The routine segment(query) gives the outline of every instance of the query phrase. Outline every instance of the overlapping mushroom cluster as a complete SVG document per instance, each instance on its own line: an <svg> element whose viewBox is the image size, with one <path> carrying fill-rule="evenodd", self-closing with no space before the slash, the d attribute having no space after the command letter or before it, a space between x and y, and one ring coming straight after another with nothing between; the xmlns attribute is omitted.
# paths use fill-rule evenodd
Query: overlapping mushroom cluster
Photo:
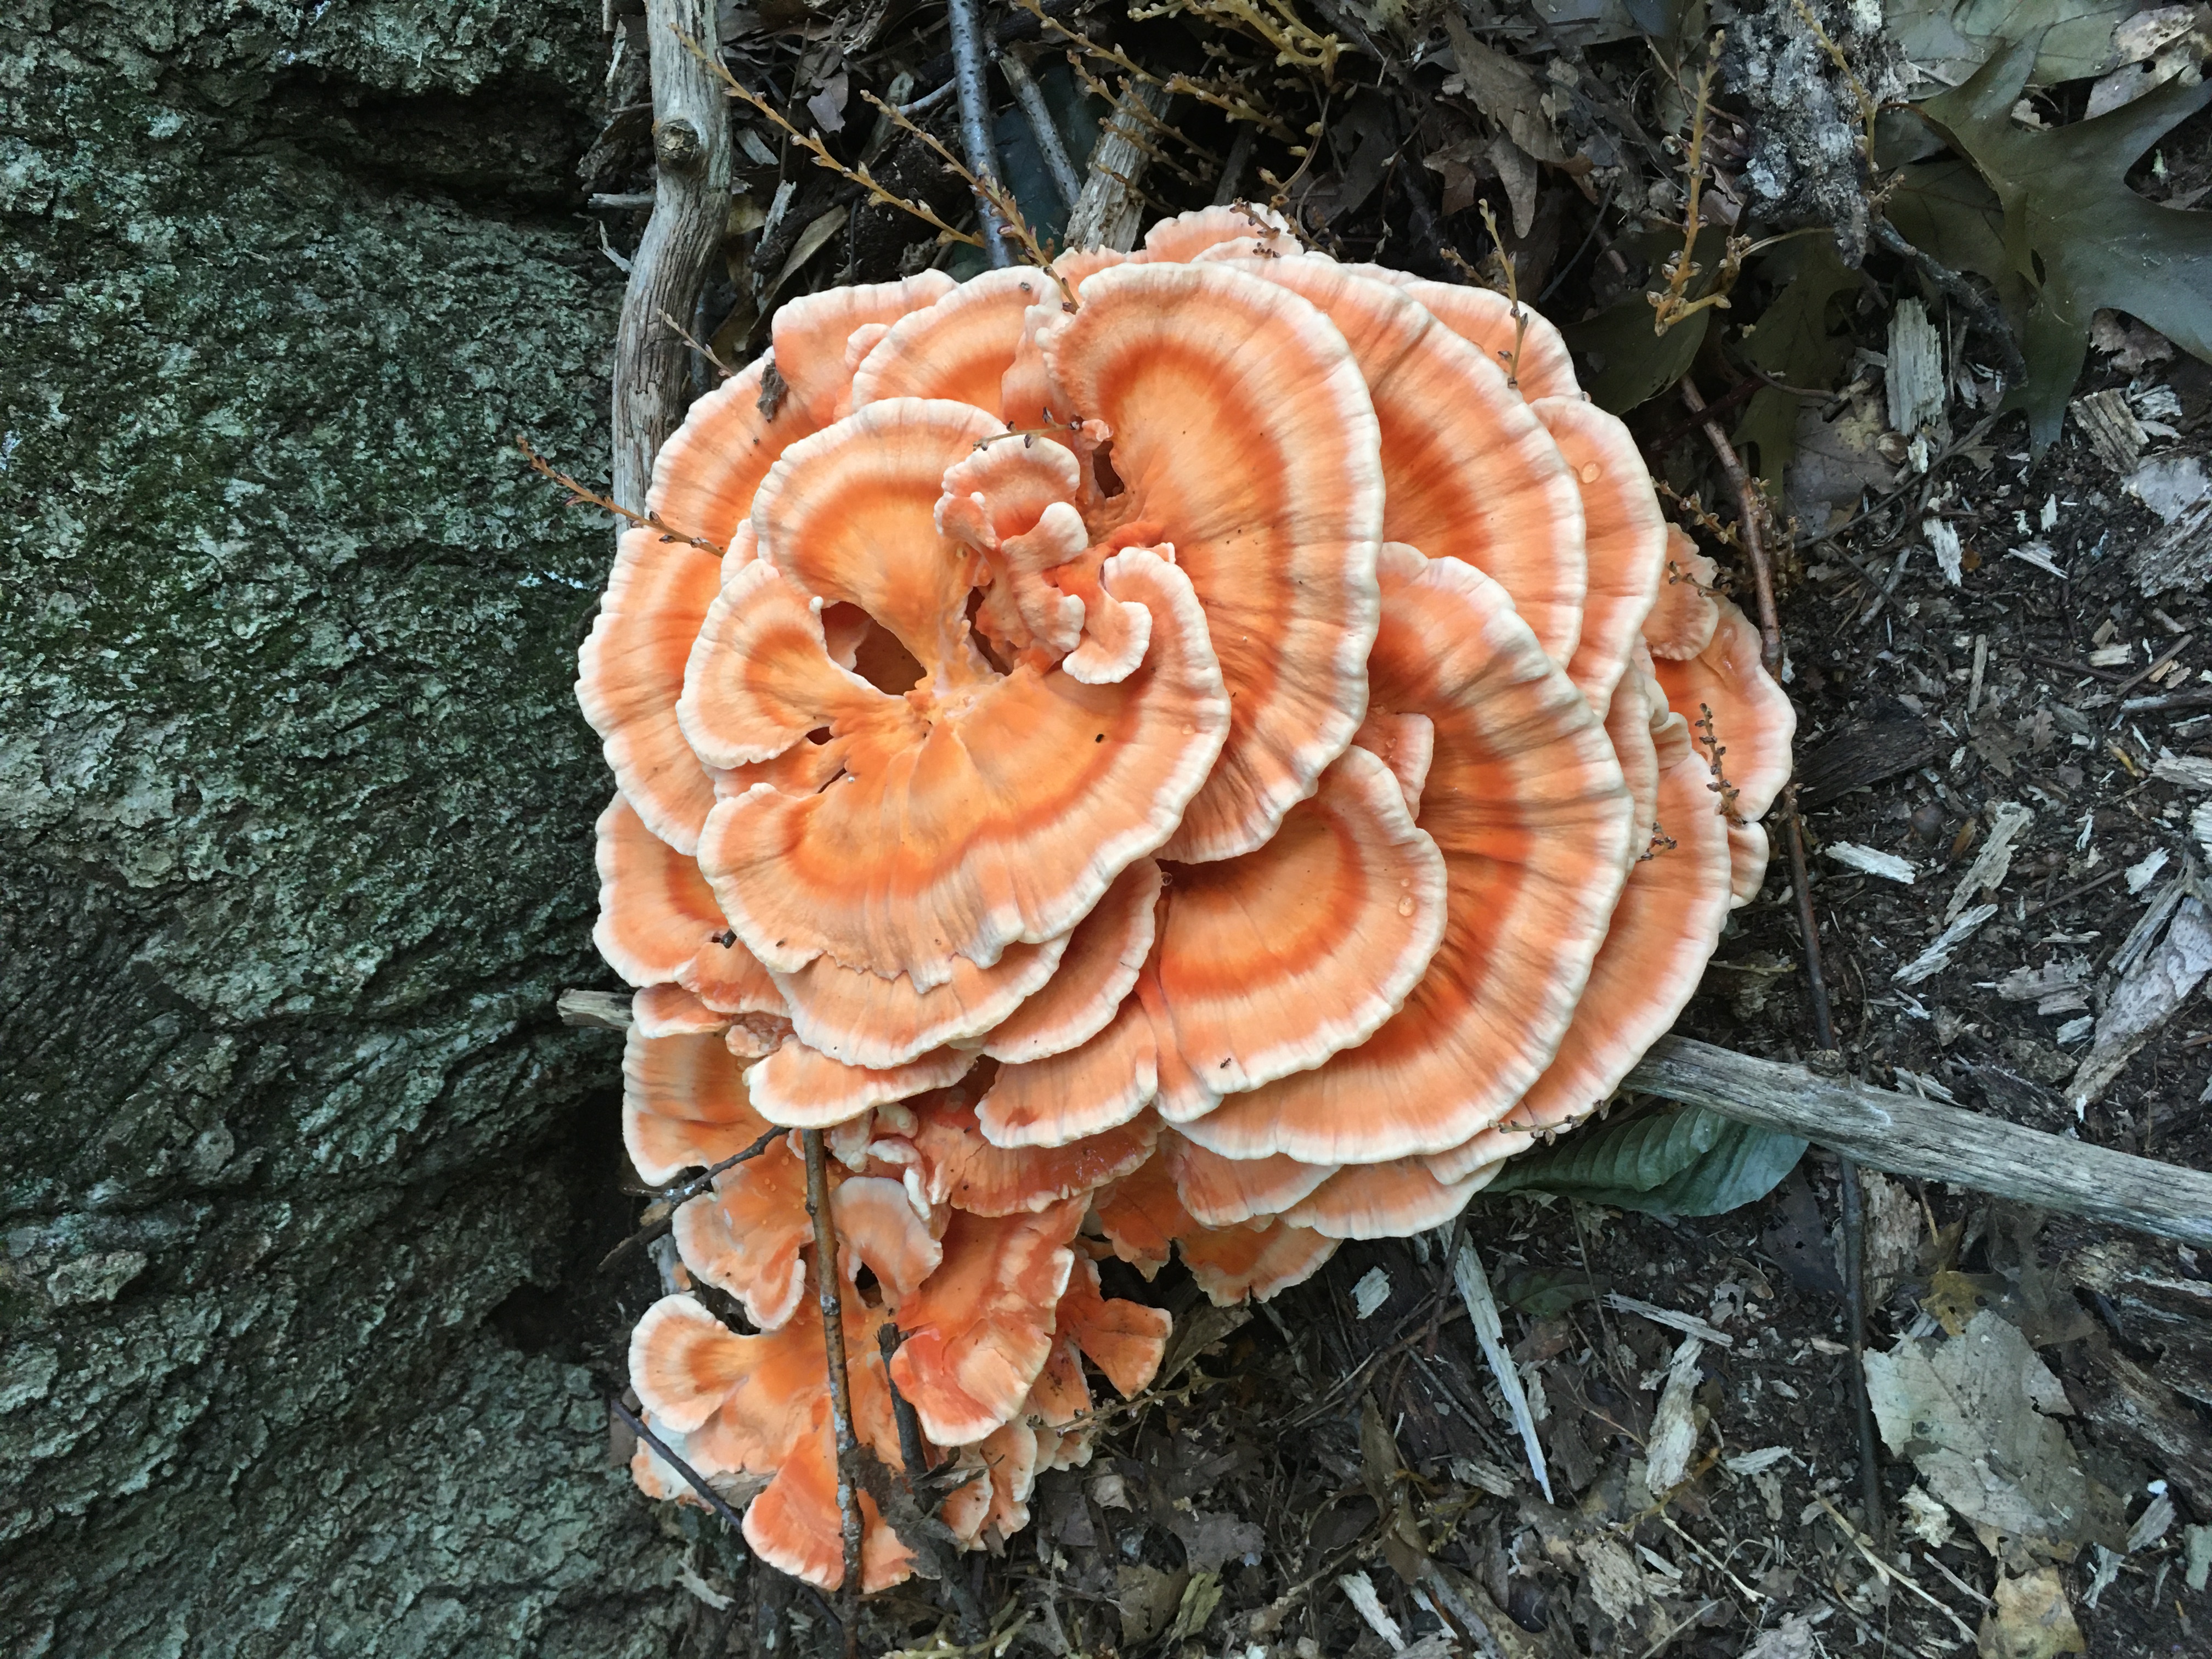
<svg viewBox="0 0 2212 1659"><path fill-rule="evenodd" d="M1124 1394L1144 1386L1164 1352L1165 1315L1102 1295L1097 1261L1113 1255L1151 1274L1177 1252L1216 1301L1266 1296L1315 1272L1343 1238L1410 1233L1448 1220L1517 1150L1595 1109L1692 993L1730 906L1757 890L1767 853L1757 821L1787 775L1792 717L1744 617L1709 586L1713 570L1665 521L1627 430L1581 397L1557 331L1500 296L1304 252L1266 215L1238 208L1165 222L1137 254L1071 253L1058 266L830 290L782 308L769 357L699 403L659 458L650 507L663 524L724 554L641 528L624 537L578 686L620 787L599 823L602 953L638 991L625 1060L624 1137L647 1182L723 1161L777 1127L827 1131L857 1433L890 1468L902 1467L890 1386L914 1406L931 1452L975 1470L942 1511L963 1544L1020 1528L1036 1471L1088 1458L1086 1356ZM827 1587L842 1580L836 1464L797 1136L726 1172L674 1217L683 1268L738 1304L757 1334L739 1334L692 1294L666 1297L637 1327L631 1374L651 1423L697 1471L751 1497L744 1530L763 1559ZM909 1571L908 1549L866 1497L865 1588ZM641 1449L640 1484L679 1496L675 1473Z"/></svg>

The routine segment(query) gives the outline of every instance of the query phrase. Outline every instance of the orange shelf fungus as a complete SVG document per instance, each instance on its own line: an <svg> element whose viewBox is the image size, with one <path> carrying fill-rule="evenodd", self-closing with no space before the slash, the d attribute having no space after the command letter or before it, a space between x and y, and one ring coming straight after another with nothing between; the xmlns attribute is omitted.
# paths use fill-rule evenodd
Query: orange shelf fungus
<svg viewBox="0 0 2212 1659"><path fill-rule="evenodd" d="M1274 1296L1318 1273L1343 1239L1408 1234L1446 1222L1511 1158L1598 1109L1692 994L1727 915L1764 872L1763 815L1789 776L1795 715L1709 560L1667 521L1627 428L1583 398L1559 331L1507 297L1313 254L1269 211L1239 205L1157 224L1134 254L1079 249L1036 268L824 290L777 312L771 354L699 402L660 452L647 507L662 524L624 533L577 681L618 791L598 822L600 953L635 994L623 1065L623 1136L639 1176L677 1198L669 1288L633 1336L630 1376L654 1432L735 1506L761 1559L828 1589L845 1571L817 1254L797 1130L822 1130L855 1430L899 1482L893 1384L920 1418L928 1462L972 1470L936 1513L957 1547L994 1547L1027 1522L1036 1477L1090 1458L1100 1380L1126 1397L1151 1385L1171 1334L1165 1311L1105 1294L1107 1254L1150 1280L1176 1262L1218 1304ZM910 1548L862 1492L864 1589L910 1572ZM641 1491L687 1501L674 1468L646 1449L632 1462ZM756 1332L725 1328L726 1294Z"/></svg>
<svg viewBox="0 0 2212 1659"><path fill-rule="evenodd" d="M1369 667L1376 706L1425 715L1434 724L1434 746L1417 822L1441 849L1448 881L1445 935L1433 961L1401 1008L1364 1043L1316 1067L1227 1099L1182 1129L1194 1142L1229 1158L1259 1158L1279 1152L1311 1164L1371 1162L1447 1150L1502 1116L1547 1066L1571 1016L1628 867L1633 805L1609 743L1582 695L1545 654L1499 586L1467 565L1394 547L1384 562L1384 623Z"/></svg>
<svg viewBox="0 0 2212 1659"><path fill-rule="evenodd" d="M944 1237L944 1264L897 1312L904 1340L892 1362L891 1374L931 1441L947 1446L973 1443L1010 1419L1027 1395L1050 1352L1058 1307L1075 1260L1068 1245L1082 1217L1082 1200L1004 1218L983 1218L953 1210Z"/></svg>

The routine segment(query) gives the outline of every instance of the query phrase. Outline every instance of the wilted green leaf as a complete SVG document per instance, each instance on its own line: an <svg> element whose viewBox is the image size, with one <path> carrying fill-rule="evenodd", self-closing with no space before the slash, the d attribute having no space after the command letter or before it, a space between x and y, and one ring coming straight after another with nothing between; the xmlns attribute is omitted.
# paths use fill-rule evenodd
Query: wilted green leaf
<svg viewBox="0 0 2212 1659"><path fill-rule="evenodd" d="M1808 1143L1801 1139L1737 1121L1694 1106L1651 1114L1588 1130L1510 1163L1485 1193L1542 1193L1655 1214L1692 1216L1717 1214L1757 1200L1779 1183L1802 1156Z"/></svg>
<svg viewBox="0 0 2212 1659"><path fill-rule="evenodd" d="M1764 312L1746 331L1742 356L1770 378L1798 387L1832 389L1840 380L1851 343L1847 326L1841 333L1831 330L1832 301L1858 290L1863 276L1843 264L1829 235L1794 238L1776 248L1761 264L1758 274L1779 286ZM1755 465L1778 500L1784 468L1791 456L1800 397L1771 386L1753 395L1733 436L1737 447L1753 448Z"/></svg>
<svg viewBox="0 0 2212 1659"><path fill-rule="evenodd" d="M2008 116L2035 63L2035 45L2022 41L1992 59L1966 83L1927 101L1920 108L1975 165L2003 209L2003 267L2026 284L2033 295L2022 332L2030 380L2010 401L2028 411L2033 447L2039 453L2055 439L2086 354L2090 319L2100 307L2127 311L2200 358L2212 362L2212 213L2170 210L2143 199L2125 185L2126 171L2160 137L2212 100L2212 84L2172 82L2103 116L2046 131L2021 127Z"/></svg>

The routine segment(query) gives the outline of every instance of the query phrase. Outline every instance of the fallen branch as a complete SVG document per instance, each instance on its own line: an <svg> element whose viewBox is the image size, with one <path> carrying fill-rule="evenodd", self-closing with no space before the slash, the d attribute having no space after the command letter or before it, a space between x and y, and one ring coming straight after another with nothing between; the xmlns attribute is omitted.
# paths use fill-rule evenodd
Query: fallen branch
<svg viewBox="0 0 2212 1659"><path fill-rule="evenodd" d="M824 1334L825 1352L834 1423L843 1560L839 1611L843 1624L846 1659L857 1655L862 1569L863 1522L854 1478L860 1449L854 1421L839 1279L837 1238L830 1213L823 1132L818 1129L802 1130L806 1181L806 1211L812 1223L816 1249L815 1278Z"/></svg>
<svg viewBox="0 0 2212 1659"><path fill-rule="evenodd" d="M1805 1066L1762 1060L1686 1038L1667 1037L1658 1042L1624 1080L1624 1090L1709 1109L1729 1118L1796 1134L1882 1171L1914 1179L1937 1180L2035 1206L2212 1248L2212 1176L2017 1125L1974 1111L1827 1076ZM592 1024L620 1030L629 1021L611 1018ZM568 992L565 1002L592 994Z"/></svg>
<svg viewBox="0 0 2212 1659"><path fill-rule="evenodd" d="M612 382L612 499L618 502L646 500L654 454L684 418L692 391L688 345L663 319L691 317L726 228L732 182L732 144L722 102L711 72L684 42L696 40L709 59L715 50L715 9L702 0L647 0L647 27L653 94L653 146L656 165L653 210L634 258L617 330Z"/></svg>
<svg viewBox="0 0 2212 1659"><path fill-rule="evenodd" d="M742 1520L733 1508L684 1460L678 1455L619 1398L610 1398L610 1407L634 1433L681 1475L710 1510L722 1518L742 1540Z"/></svg>
<svg viewBox="0 0 2212 1659"><path fill-rule="evenodd" d="M1914 1179L1942 1181L2040 1207L2075 1214L2203 1247L2212 1246L2212 1176L2017 1125L1971 1110L1823 1075L1805 1066L1763 1060L1682 1037L1662 1039L1627 1076L1623 1088L1711 1109L1725 1116L1802 1136L1873 1168Z"/></svg>

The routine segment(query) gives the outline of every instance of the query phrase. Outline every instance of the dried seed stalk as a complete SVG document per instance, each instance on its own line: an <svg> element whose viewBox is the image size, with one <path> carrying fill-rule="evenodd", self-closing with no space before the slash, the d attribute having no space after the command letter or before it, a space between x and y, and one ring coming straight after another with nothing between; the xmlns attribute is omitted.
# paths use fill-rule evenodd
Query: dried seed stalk
<svg viewBox="0 0 2212 1659"><path fill-rule="evenodd" d="M696 41L679 33L678 37L685 48L708 66L722 83L727 94L751 107L814 157L815 162L862 188L873 202L903 211L935 229L941 242L957 243L981 249L987 245L980 235L953 228L925 203L898 196L875 180L866 166L851 167L835 157L819 136L804 132L764 99L744 87L723 64L704 54ZM895 116L895 124L919 132L902 112ZM872 97L867 98L880 109L888 107Z"/></svg>
<svg viewBox="0 0 2212 1659"><path fill-rule="evenodd" d="M571 493L570 505L594 507L640 526L657 530L664 540L684 543L719 556L726 556L728 549L707 538L675 530L655 513L640 514L589 488L545 462L522 435L517 434L516 445L532 470Z"/></svg>

